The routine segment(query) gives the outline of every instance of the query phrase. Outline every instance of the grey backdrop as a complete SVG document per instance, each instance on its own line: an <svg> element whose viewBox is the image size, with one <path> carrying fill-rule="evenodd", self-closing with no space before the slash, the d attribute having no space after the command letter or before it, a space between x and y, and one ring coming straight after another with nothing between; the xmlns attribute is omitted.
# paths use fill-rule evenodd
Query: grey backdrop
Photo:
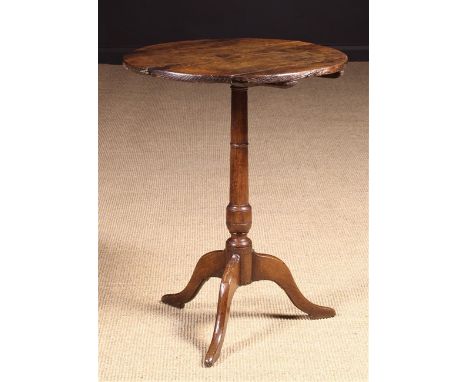
<svg viewBox="0 0 468 382"><path fill-rule="evenodd" d="M220 0L178 1L165 2L160 0L99 0L99 62L120 64L122 55L138 47L150 44L179 40L207 38L248 37L280 38L303 40L336 47L348 54L350 60L368 61L368 2L364 0L340 0L328 1L294 0L252 0L224 1Z"/></svg>

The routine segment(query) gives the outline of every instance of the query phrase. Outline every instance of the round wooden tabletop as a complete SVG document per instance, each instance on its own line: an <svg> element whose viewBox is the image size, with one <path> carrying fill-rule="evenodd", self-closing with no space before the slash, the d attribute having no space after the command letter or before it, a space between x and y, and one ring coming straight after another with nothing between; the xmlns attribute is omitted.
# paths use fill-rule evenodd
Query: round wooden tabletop
<svg viewBox="0 0 468 382"><path fill-rule="evenodd" d="M188 81L251 84L293 84L300 79L312 76L322 76L338 74L342 72L347 61L347 55L335 49L314 44L308 42L272 39L239 38L241 39L232 39L197 40L165 43L143 47L125 56L123 62L125 67L140 73L178 80Z"/></svg>

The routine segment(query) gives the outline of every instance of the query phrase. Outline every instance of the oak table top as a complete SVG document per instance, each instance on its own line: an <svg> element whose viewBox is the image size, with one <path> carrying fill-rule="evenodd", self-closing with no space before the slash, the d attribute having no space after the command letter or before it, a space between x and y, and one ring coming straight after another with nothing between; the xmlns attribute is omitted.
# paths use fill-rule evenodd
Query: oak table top
<svg viewBox="0 0 468 382"><path fill-rule="evenodd" d="M129 69L140 73L177 80L203 82L234 83L253 85L282 84L286 87L294 85L299 79L314 76L337 76L342 72L347 61L347 55L335 49L307 42L275 39L240 38L238 39L216 39L184 41L165 43L143 47L125 56L123 62L124 66Z"/></svg>

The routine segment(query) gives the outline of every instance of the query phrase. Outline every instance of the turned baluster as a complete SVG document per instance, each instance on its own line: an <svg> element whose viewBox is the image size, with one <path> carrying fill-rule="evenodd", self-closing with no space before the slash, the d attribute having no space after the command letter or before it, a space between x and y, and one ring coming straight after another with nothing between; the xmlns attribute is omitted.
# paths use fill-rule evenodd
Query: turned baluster
<svg viewBox="0 0 468 382"><path fill-rule="evenodd" d="M229 203L226 209L226 224L231 236L226 242L226 257L228 261L234 253L240 255L240 285L250 284L252 280L252 242L247 236L252 224L252 213L249 201L248 168L248 88L243 86L231 85L231 132L230 155L230 196Z"/></svg>

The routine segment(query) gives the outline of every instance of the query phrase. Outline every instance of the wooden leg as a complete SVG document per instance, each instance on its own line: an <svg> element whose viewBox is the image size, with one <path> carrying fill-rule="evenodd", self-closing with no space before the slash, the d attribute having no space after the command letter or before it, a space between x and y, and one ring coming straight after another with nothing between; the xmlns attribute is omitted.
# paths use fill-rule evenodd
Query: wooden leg
<svg viewBox="0 0 468 382"><path fill-rule="evenodd" d="M240 282L240 255L234 254L229 261L226 267L221 281L216 318L212 340L204 360L205 366L210 367L214 364L219 357L226 332L231 302L234 294Z"/></svg>
<svg viewBox="0 0 468 382"><path fill-rule="evenodd" d="M193 299L197 294L205 282L211 277L222 277L226 262L225 252L221 250L210 252L202 256L197 263L191 278L185 288L181 292L174 294L167 294L162 297L162 302L178 308L183 308L185 304Z"/></svg>
<svg viewBox="0 0 468 382"><path fill-rule="evenodd" d="M298 288L289 269L284 262L276 257L270 255L258 253L254 253L253 262L253 281L268 280L273 281L281 287L286 293L289 298L296 307L315 319L327 318L335 316L335 310L331 308L317 305L312 303L307 299L303 295Z"/></svg>

